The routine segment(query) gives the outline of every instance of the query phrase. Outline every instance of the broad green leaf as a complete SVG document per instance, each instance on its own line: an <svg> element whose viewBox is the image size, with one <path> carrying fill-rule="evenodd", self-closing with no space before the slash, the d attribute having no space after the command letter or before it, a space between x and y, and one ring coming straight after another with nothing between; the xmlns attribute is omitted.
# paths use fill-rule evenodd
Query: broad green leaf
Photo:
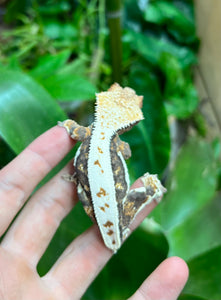
<svg viewBox="0 0 221 300"><path fill-rule="evenodd" d="M211 145L204 141L196 138L192 138L182 148L174 164L174 167L167 185L167 192L161 204L156 208L152 214L155 216L155 220L160 223L165 230L172 230L173 228L182 224L192 215L197 212L210 201L210 199L214 196L217 182L217 167L216 160L214 157L214 153Z"/></svg>
<svg viewBox="0 0 221 300"><path fill-rule="evenodd" d="M37 83L33 79L21 72L5 70L1 68L0 77L0 134L10 147L17 153L24 149L35 138L48 129L56 124L58 120L61 120L66 118L65 114L51 96Z"/></svg>
<svg viewBox="0 0 221 300"><path fill-rule="evenodd" d="M67 73L57 73L48 78L42 82L43 85L54 98L60 101L86 100L94 99L95 97L95 93L97 92L96 88L90 81L85 78L81 76L75 75L71 75Z"/></svg>
<svg viewBox="0 0 221 300"><path fill-rule="evenodd" d="M209 251L202 254L202 255L192 259L192 260L188 261L188 265L190 270L190 275L187 284L184 289L184 293L197 296L211 300L221 300L221 286L220 282L221 276L221 246L214 248Z"/></svg>
<svg viewBox="0 0 221 300"><path fill-rule="evenodd" d="M210 200L208 204L189 216L183 223L173 228L168 232L167 237L169 241L170 245L170 249L169 256L177 255L181 257L186 260L196 256L211 249L221 245L221 236L220 232L221 224L221 211L220 207L221 199L221 194L218 194L215 198Z"/></svg>
<svg viewBox="0 0 221 300"><path fill-rule="evenodd" d="M168 162L169 157L170 145L169 131L168 128L167 119L159 88L156 79L149 74L149 70L141 68L140 69L136 68L131 72L129 86L133 87L138 95L143 95L143 107L142 109L145 119L121 137L131 145L132 155L129 164L130 173L133 179L133 180L147 172L154 173L162 173Z"/></svg>
<svg viewBox="0 0 221 300"><path fill-rule="evenodd" d="M58 71L59 74L67 74L72 75L85 76L87 73L87 68L86 64L88 61L88 59L84 56L80 56L80 57L65 65L61 68Z"/></svg>
<svg viewBox="0 0 221 300"><path fill-rule="evenodd" d="M65 50L54 55L48 54L43 56L39 58L37 63L35 67L28 73L35 78L40 78L42 79L47 78L53 74L62 67L64 66L70 56L71 53L70 50Z"/></svg>
<svg viewBox="0 0 221 300"><path fill-rule="evenodd" d="M153 36L131 31L128 31L126 35L127 39L130 43L133 50L143 57L152 64L157 65L160 58L163 53L169 53L176 57L179 61L182 67L186 67L196 62L197 60L195 54L188 47L180 46L162 37L157 38Z"/></svg>
<svg viewBox="0 0 221 300"><path fill-rule="evenodd" d="M166 24L169 31L179 42L183 43L187 43L192 42L196 39L194 23L192 19L187 18L183 12L175 6L173 2L161 1L153 1L155 2L150 2L145 11L144 17L147 21L162 25Z"/></svg>

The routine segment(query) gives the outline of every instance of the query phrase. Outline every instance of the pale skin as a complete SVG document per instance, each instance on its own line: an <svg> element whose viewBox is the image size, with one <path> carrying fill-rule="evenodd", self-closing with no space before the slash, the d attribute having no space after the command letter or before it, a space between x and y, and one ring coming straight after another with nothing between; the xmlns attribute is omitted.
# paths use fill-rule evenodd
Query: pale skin
<svg viewBox="0 0 221 300"><path fill-rule="evenodd" d="M4 237L0 247L0 300L71 300L80 299L88 287L113 254L110 250L106 248L95 225L81 235L72 242L45 276L40 278L35 268L43 254L60 223L75 205L77 201L76 191L73 184L62 179L60 175L73 172L71 163L32 196ZM41 180L68 152L74 145L74 141L65 133L63 129L56 126L39 137L8 165L0 171L0 231L2 236L8 228L16 214L27 200L35 187ZM186 263L178 257L171 257L162 262L152 274L144 281L140 287L129 299L134 300L176 300L188 279L188 269ZM151 203L136 219L132 226L133 230L151 210L155 207L156 203ZM139 179L132 187L139 187L141 183Z"/></svg>

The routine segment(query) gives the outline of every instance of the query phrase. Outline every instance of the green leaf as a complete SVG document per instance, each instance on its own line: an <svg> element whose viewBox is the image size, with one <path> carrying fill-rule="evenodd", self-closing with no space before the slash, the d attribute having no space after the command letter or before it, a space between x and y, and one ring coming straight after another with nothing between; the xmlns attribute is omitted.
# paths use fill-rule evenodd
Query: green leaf
<svg viewBox="0 0 221 300"><path fill-rule="evenodd" d="M211 300L207 298L202 297L204 298L193 295L181 294L179 298L178 296L178 300Z"/></svg>
<svg viewBox="0 0 221 300"><path fill-rule="evenodd" d="M188 48L183 46L180 46L162 37L157 38L153 36L143 34L138 32L128 31L126 35L127 40L130 42L132 49L147 60L152 64L157 65L162 53L169 53L177 58L183 68L197 62L195 54Z"/></svg>
<svg viewBox="0 0 221 300"><path fill-rule="evenodd" d="M146 8L144 16L145 20L152 22L156 24L162 25L166 24L169 31L179 42L184 43L188 43L192 42L196 40L194 21L195 20L187 18L183 12L175 6L173 2L161 1L155 1L148 4Z"/></svg>
<svg viewBox="0 0 221 300"><path fill-rule="evenodd" d="M29 73L29 74L35 78L39 78L43 79L48 77L55 73L58 70L65 65L67 61L70 56L71 52L70 50L67 50L63 51L54 55L48 54L41 57L40 56L36 65Z"/></svg>
<svg viewBox="0 0 221 300"><path fill-rule="evenodd" d="M154 173L162 173L168 162L170 147L170 140L167 119L158 84L157 83L156 78L150 75L150 70L145 68L136 66L137 67L131 70L129 86L133 87L137 94L144 96L142 109L145 119L129 131L121 136L130 144L132 152L132 156L129 162L130 175L132 176L133 180L147 172Z"/></svg>
<svg viewBox="0 0 221 300"><path fill-rule="evenodd" d="M48 129L56 124L58 120L61 120L67 118L65 114L51 96L37 83L33 79L21 72L6 70L2 69L0 75L0 134L11 148L17 153L24 149L35 138Z"/></svg>
<svg viewBox="0 0 221 300"><path fill-rule="evenodd" d="M51 4L50 2L43 6L40 6L38 9L40 13L40 14L45 15L53 15L64 14L64 13L69 11L71 7L70 8L70 3L67 1L60 1L56 3L55 1L51 1Z"/></svg>
<svg viewBox="0 0 221 300"><path fill-rule="evenodd" d="M95 94L97 91L96 87L88 80L85 78L81 76L75 75L70 75L67 73L57 73L48 78L42 82L44 86L52 96L60 101L86 100L94 99L95 98Z"/></svg>
<svg viewBox="0 0 221 300"><path fill-rule="evenodd" d="M221 273L221 246L218 247L210 250L211 251L206 252L199 256L189 261L188 264L190 271L190 275L187 284L184 289L184 293L194 295L211 300L221 300L221 287L220 283Z"/></svg>
<svg viewBox="0 0 221 300"><path fill-rule="evenodd" d="M165 76L164 98L166 102L166 108L169 115L175 116L179 119L184 119L190 117L196 109L198 105L198 95L196 89L193 84L191 70L188 68L183 69L180 63L177 58L172 55L168 53L162 53L162 54L159 60L159 65Z"/></svg>
<svg viewBox="0 0 221 300"><path fill-rule="evenodd" d="M190 216L197 212L210 201L210 199L214 196L217 182L217 165L211 145L204 141L196 138L192 138L186 143L181 150L174 164L174 167L167 184L167 192L161 204L156 208L152 214L155 218L155 220L161 224L166 231L171 230L175 227L180 225L186 221Z"/></svg>
<svg viewBox="0 0 221 300"><path fill-rule="evenodd" d="M186 218L183 223L173 228L168 232L167 237L170 243L170 249L169 256L178 255L186 260L195 257L200 254L221 245L221 236L220 232L221 224L221 213L220 204L221 194L218 194L215 198L209 201L209 203Z"/></svg>
<svg viewBox="0 0 221 300"><path fill-rule="evenodd" d="M78 58L77 58L71 62L70 62L59 69L58 72L60 74L78 75L79 76L86 76L87 72L87 67L86 63L88 63L88 59L84 56L83 55Z"/></svg>
<svg viewBox="0 0 221 300"><path fill-rule="evenodd" d="M43 27L44 33L49 39L56 40L67 41L73 48L73 40L76 44L76 41L78 34L77 30L73 24L61 22L56 19L51 20L49 19L44 19L44 23Z"/></svg>

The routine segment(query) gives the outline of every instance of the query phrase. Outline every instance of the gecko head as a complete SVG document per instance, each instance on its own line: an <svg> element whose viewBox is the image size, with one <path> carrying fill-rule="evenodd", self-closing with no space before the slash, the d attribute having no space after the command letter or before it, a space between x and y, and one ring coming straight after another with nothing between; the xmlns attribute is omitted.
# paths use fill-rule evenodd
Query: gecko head
<svg viewBox="0 0 221 300"><path fill-rule="evenodd" d="M142 106L143 96L138 96L133 89L128 87L122 88L119 84L115 83L107 91L96 94L96 122L98 122L103 126L112 130L117 131L122 130L134 125L138 122L144 118L141 110Z"/></svg>

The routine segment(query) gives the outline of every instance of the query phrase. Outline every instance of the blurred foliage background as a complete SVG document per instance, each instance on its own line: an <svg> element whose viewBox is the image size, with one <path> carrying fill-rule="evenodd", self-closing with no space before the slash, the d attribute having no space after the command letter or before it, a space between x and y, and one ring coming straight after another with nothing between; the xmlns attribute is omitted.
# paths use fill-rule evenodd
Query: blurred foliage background
<svg viewBox="0 0 221 300"><path fill-rule="evenodd" d="M186 260L190 269L190 278L179 299L221 300L221 237L220 183L220 143L218 139L207 141L206 122L200 112L200 101L193 81L194 69L197 65L197 54L200 44L196 34L194 14L194 6L191 0L126 0L122 1L88 0L15 0L13 1L1 1L0 16L1 20L0 53L0 161L1 168L38 136L61 120L72 117L82 125L89 125L93 120L93 116L95 92L105 90L115 81L135 89L137 93L144 96L143 111L146 119L121 137L131 144L133 156L128 162L131 181L146 172L158 173L168 190L162 202L131 236L119 251L111 260L86 292L83 299L120 300L130 296L163 259L175 254ZM39 274L45 274L67 245L78 235L92 224L79 205L64 219L38 266ZM73 150L60 165L48 175L45 181L55 174L73 155Z"/></svg>

